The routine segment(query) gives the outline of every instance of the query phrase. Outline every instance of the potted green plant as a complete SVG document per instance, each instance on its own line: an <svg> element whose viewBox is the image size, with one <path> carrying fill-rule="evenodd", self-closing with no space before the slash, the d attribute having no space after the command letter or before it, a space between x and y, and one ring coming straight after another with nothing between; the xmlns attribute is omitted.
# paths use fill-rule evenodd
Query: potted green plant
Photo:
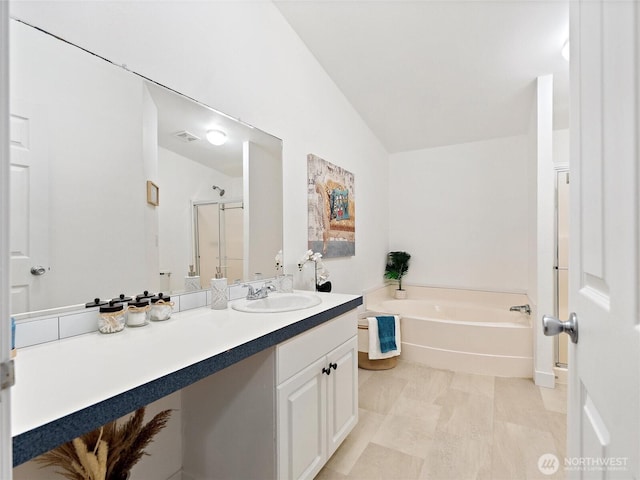
<svg viewBox="0 0 640 480"><path fill-rule="evenodd" d="M402 278L407 272L409 268L409 263L411 255L403 251L393 251L388 253L387 261L384 274L385 278L399 281L398 282L398 288L395 292L395 298L402 299L406 298L406 292L402 287Z"/></svg>

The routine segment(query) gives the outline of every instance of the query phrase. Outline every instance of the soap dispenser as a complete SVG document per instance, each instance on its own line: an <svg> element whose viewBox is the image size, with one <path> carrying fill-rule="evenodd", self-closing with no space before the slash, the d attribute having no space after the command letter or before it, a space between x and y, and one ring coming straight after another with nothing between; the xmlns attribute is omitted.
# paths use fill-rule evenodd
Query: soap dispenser
<svg viewBox="0 0 640 480"><path fill-rule="evenodd" d="M190 291L196 291L201 289L200 275L199 277L194 270L194 265L189 265L189 270L187 275L185 278L185 291L189 292Z"/></svg>
<svg viewBox="0 0 640 480"><path fill-rule="evenodd" d="M216 267L215 278L211 279L211 285L212 297L211 308L218 310L225 309L227 308L228 298L227 279L223 277L220 267Z"/></svg>

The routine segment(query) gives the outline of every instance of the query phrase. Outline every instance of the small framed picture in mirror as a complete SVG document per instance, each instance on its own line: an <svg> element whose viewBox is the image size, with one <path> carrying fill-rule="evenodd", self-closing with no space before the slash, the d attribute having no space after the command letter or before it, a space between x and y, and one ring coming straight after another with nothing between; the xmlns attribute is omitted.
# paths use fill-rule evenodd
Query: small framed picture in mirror
<svg viewBox="0 0 640 480"><path fill-rule="evenodd" d="M147 181L147 203L155 206L159 206L159 188L156 184L151 181Z"/></svg>

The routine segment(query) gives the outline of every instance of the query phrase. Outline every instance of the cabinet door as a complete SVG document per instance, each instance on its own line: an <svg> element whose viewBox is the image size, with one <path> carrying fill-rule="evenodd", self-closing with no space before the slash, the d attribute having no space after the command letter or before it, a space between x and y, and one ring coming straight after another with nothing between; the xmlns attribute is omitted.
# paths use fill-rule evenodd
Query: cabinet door
<svg viewBox="0 0 640 480"><path fill-rule="evenodd" d="M326 433L326 374L322 372L326 365L326 357L322 357L302 371L277 387L278 393L278 475L280 479L312 479L320 470L328 458L326 451L327 440Z"/></svg>
<svg viewBox="0 0 640 480"><path fill-rule="evenodd" d="M327 418L328 428L327 434L328 444L328 455L330 457L358 422L358 393L357 336L355 336L328 354L327 358L328 364L332 366L331 374L327 376L328 414Z"/></svg>

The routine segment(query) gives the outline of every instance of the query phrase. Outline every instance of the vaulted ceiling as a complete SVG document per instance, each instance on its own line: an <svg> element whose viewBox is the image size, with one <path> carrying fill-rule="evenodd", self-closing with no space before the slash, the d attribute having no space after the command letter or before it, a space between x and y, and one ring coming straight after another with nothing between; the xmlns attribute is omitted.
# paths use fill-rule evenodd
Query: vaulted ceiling
<svg viewBox="0 0 640 480"><path fill-rule="evenodd" d="M339 88L390 153L413 150L527 133L534 105L536 76L554 74L554 128L568 128L569 92L568 62L561 57L561 49L569 34L569 0L418 0L336 0L277 0L275 4Z"/></svg>

